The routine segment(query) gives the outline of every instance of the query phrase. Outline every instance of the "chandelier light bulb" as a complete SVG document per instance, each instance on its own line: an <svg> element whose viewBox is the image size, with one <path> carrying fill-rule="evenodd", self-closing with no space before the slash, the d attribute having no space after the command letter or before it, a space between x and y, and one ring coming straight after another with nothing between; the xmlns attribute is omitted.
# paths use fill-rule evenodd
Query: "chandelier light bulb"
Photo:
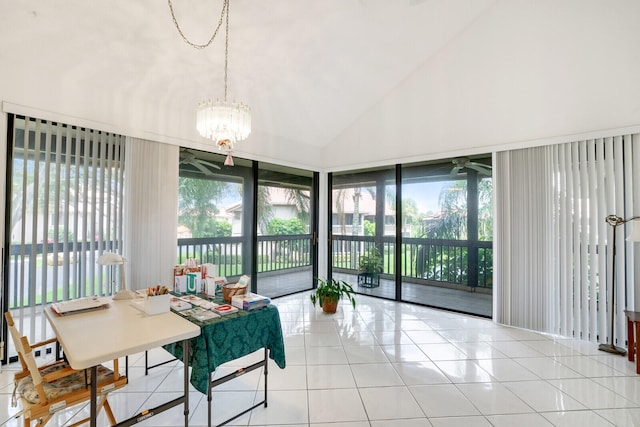
<svg viewBox="0 0 640 427"><path fill-rule="evenodd" d="M251 131L251 118L250 109L246 104L235 102L229 102L217 100L213 102L209 100L200 103L197 108L196 120L197 124L197 130L202 137L215 141L220 150L232 148L234 143L240 141L245 140L249 135Z"/></svg>

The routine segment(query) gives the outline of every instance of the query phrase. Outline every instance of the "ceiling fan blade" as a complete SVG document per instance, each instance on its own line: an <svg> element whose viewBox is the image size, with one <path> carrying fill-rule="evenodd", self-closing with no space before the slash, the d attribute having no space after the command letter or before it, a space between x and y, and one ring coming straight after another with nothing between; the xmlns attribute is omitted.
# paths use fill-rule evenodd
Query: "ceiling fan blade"
<svg viewBox="0 0 640 427"><path fill-rule="evenodd" d="M179 155L181 164L182 163L188 163L195 159L195 157L191 152L184 150L185 151L180 151L180 155Z"/></svg>
<svg viewBox="0 0 640 427"><path fill-rule="evenodd" d="M222 168L216 164L205 160L197 159L196 161L203 165L208 166L219 170Z"/></svg>
<svg viewBox="0 0 640 427"><path fill-rule="evenodd" d="M198 162L196 161L194 161L189 163L198 169L206 175L213 175L213 173L206 167L202 165Z"/></svg>
<svg viewBox="0 0 640 427"><path fill-rule="evenodd" d="M475 170L480 173L489 176L491 176L491 170L487 165L483 165L478 163L469 162L471 163L467 163L466 167Z"/></svg>
<svg viewBox="0 0 640 427"><path fill-rule="evenodd" d="M492 169L492 167L493 166L482 163L474 162L470 162L467 164L472 165L474 165L479 167L484 168L488 170Z"/></svg>

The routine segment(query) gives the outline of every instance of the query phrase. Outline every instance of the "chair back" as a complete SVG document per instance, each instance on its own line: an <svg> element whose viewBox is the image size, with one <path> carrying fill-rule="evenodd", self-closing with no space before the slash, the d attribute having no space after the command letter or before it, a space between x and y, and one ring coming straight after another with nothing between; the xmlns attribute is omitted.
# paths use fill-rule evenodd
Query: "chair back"
<svg viewBox="0 0 640 427"><path fill-rule="evenodd" d="M14 319L9 311L4 313L5 317L11 337L17 352L18 352L18 357L22 367L22 373L26 375L28 372L28 367L25 362L23 358L24 351L23 344L21 338L22 336L15 325Z"/></svg>

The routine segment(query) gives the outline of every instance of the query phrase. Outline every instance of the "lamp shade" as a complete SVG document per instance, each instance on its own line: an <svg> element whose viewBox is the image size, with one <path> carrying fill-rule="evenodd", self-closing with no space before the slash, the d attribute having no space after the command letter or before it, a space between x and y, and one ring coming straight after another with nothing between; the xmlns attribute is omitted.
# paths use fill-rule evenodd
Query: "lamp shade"
<svg viewBox="0 0 640 427"><path fill-rule="evenodd" d="M126 281L124 265L127 259L118 254L111 252L105 252L98 258L97 263L100 265L109 266L116 265L120 265L121 287L122 289L114 295L113 299L116 300L128 299L132 299L136 296L134 292L126 288Z"/></svg>
<svg viewBox="0 0 640 427"><path fill-rule="evenodd" d="M640 242L640 218L639 218L632 220L632 229L630 234L627 238L626 240L628 241L635 242Z"/></svg>
<svg viewBox="0 0 640 427"><path fill-rule="evenodd" d="M120 255L112 252L105 252L98 258L97 263L100 265L116 265L123 264L127 260Z"/></svg>

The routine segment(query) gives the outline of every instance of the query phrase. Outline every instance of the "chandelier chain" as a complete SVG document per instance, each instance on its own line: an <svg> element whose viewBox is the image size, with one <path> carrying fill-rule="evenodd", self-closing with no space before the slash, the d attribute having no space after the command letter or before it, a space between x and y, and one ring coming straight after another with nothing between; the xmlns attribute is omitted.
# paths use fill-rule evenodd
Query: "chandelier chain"
<svg viewBox="0 0 640 427"><path fill-rule="evenodd" d="M228 14L229 0L224 0L219 21L215 30L213 34L209 40L204 44L198 44L191 41L187 38L181 29L178 22L173 9L172 1L168 0L168 3L170 10L173 22L178 32L182 38L184 42L194 48L199 49L203 49L207 47L212 43L216 36L222 24L223 19L226 13L227 17L227 33L228 31Z"/></svg>
<svg viewBox="0 0 640 427"><path fill-rule="evenodd" d="M251 132L251 114L250 109L247 105L237 102L227 103L228 87L228 64L229 42L229 8L230 0L222 0L223 2L220 18L213 34L206 44L195 44L185 36L176 18L173 7L172 0L167 0L170 10L174 25L185 43L196 49L203 49L209 46L215 38L221 28L223 20L226 14L225 27L224 92L224 101L217 99L214 103L211 99L199 103L196 112L196 127L200 136L214 141L220 150L227 150L227 157L223 165L233 166L232 149L236 142L245 140Z"/></svg>
<svg viewBox="0 0 640 427"><path fill-rule="evenodd" d="M226 7L226 26L225 49L225 55L224 78L224 101L227 102L227 85L228 55L229 33L229 0L224 0Z"/></svg>

